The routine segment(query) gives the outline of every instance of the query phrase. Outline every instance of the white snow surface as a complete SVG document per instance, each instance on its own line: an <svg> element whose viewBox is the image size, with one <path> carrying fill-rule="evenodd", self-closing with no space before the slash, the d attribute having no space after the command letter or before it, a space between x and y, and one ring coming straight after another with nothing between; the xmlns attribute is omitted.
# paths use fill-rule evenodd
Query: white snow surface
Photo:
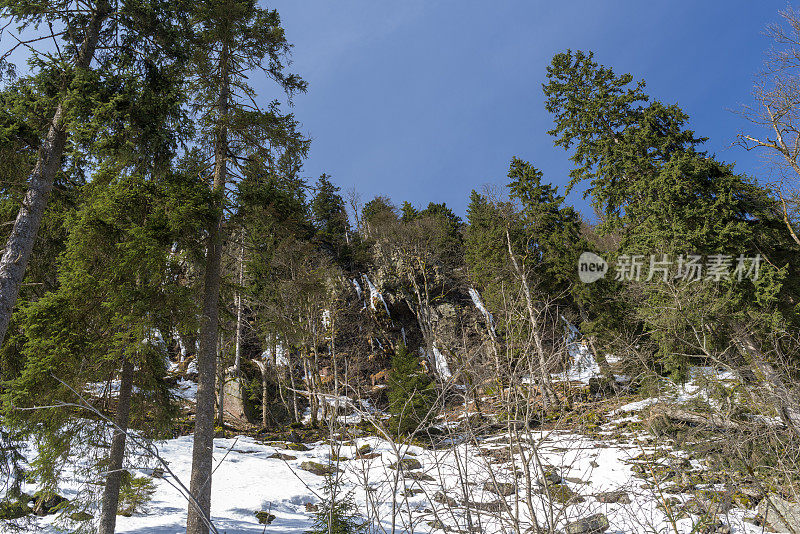
<svg viewBox="0 0 800 534"><path fill-rule="evenodd" d="M534 431L521 444L525 459L518 448L509 448L508 436L502 433L480 438L476 443L459 434L457 424L440 425L448 433L434 450L394 443L374 436L355 438L344 443L323 441L307 444L309 451L288 450L281 443L264 443L247 436L214 440L214 462L212 518L219 532L230 534L302 534L311 526L312 514L306 511L305 504L319 502L324 479L300 468L304 461L326 463L335 455L351 459L338 462L343 488L351 492L360 513L365 513L373 502L383 527L389 533L394 509L402 510L396 514L397 532L438 533L436 521L441 521L450 532L468 532L465 503L470 505L471 521L480 520L482 533L499 534L511 531L502 513L478 511L474 503L499 503L501 498L485 489L484 484L493 480L504 483L517 481L518 492L505 498L506 503L520 514L523 532L530 523L524 479L514 477L526 462L535 479L540 472L540 464L564 477L564 484L586 500L557 509L556 522L560 530L567 523L598 512L608 516L611 534L636 534L640 532L690 534L699 517L693 515L676 521L677 533L658 506L661 500L660 492L633 475L633 461L638 456L671 449L641 433L628 432L621 437L615 423L637 417L639 410L659 401L681 402L703 393L699 385L704 376L727 377L726 373L710 368L695 368L686 387L665 388L663 395L630 403L607 414L613 419L601 427L597 438L559 431ZM117 532L124 534L182 534L185 530L187 503L179 488L178 479L188 486L191 465L192 435L159 442L158 449L174 474L154 479L156 490L146 512L117 518ZM79 469L94 464L77 456L66 463L59 492L70 500L87 488L100 488L81 477ZM395 479L395 471L389 466L399 458L417 458L429 480ZM755 512L734 508L724 518L735 534L753 534L762 530L742 520ZM329 404L349 404L357 415L367 418L381 415L372 405L332 396L322 400ZM60 534L59 526L77 526L55 516L31 519L47 534ZM598 492L624 490L632 500L631 504L602 504L595 497ZM544 494L534 491L529 495L540 523L551 508ZM253 513L264 510L277 516L272 525L260 525ZM356 457L356 448L368 443L379 456L367 459ZM152 461L145 467L140 462L126 467L140 476L152 473ZM511 453L512 463L494 460L492 452ZM439 492L456 502L455 508L433 497ZM687 492L673 495L683 503L692 497ZM291 455L296 459L270 458L275 452ZM22 489L32 494L38 488L27 483ZM30 461L35 455L30 443L25 455ZM692 467L702 467L698 460L691 460ZM6 531L0 520L0 532Z"/></svg>
<svg viewBox="0 0 800 534"><path fill-rule="evenodd" d="M393 502L401 503L401 512L397 513L398 532L437 532L429 523L438 518L452 530L464 530L467 520L463 507L452 508L435 500L434 495L440 492L459 503L498 502L498 497L484 489L484 483L491 481L490 468L498 483L514 481L512 464L492 463L491 452L507 447L505 436L500 435L483 440L479 447L459 442L455 434L446 440L455 445L435 450L399 445L374 437L357 439L350 445L341 445L337 455L353 458L357 446L368 444L381 456L370 459L354 459L339 462L343 486L351 491L360 512L367 510L367 498L376 504L383 527L390 528ZM279 533L301 534L310 527L312 515L306 511L305 504L319 502L324 479L299 468L303 461L327 463L331 457L331 446L326 442L310 443L311 450L304 452L281 449L279 444L266 444L249 437L214 440L215 471L213 479L212 518L219 532L248 534ZM632 477L631 458L654 450L639 443L613 444L572 434L535 432L525 448L529 457L531 445L536 445L542 464L569 478L565 485L585 497L585 502L566 506L556 517L558 525L596 513L607 514L613 533L664 532L671 531L664 515L657 507L659 500L655 491L641 488L642 480ZM168 474L162 479L154 479L156 491L146 513L117 518L117 532L133 534L179 534L185 531L187 503L177 487L176 479ZM160 443L159 449L177 478L188 484L191 465L192 436L185 436ZM421 462L423 472L434 480L421 482L402 478L394 485L394 470L388 466L399 458L414 458ZM499 534L509 527L496 518L502 514L482 512L472 509L472 521L480 517L483 532ZM593 499L594 493L624 489L634 502L630 505L604 504ZM734 533L759 532L757 528L742 522L745 510L733 509L729 515ZM530 524L523 490L505 499L513 507L519 498L521 521ZM58 534L55 515L34 519L46 534ZM262 510L275 514L276 519L266 528L255 519L254 512ZM545 497L536 493L532 501L539 517L543 518L547 508ZM80 484L72 481L59 489L69 499L77 494ZM680 533L690 533L696 517L677 522ZM297 459L269 458L276 452L292 455ZM531 459L528 464L535 477L539 473L536 462ZM516 468L520 468L520 454L514 454ZM411 488L422 491L405 498ZM471 483L461 484L464 473ZM683 501L687 495L677 495Z"/></svg>

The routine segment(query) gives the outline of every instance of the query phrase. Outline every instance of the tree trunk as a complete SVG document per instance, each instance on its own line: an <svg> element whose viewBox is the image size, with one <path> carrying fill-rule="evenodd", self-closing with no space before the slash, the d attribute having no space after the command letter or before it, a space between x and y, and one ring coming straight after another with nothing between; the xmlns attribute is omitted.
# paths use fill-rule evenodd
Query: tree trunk
<svg viewBox="0 0 800 534"><path fill-rule="evenodd" d="M261 405L262 411L262 428L267 428L268 424L268 403L267 396L268 392L267 379L267 373L268 365L266 361L255 360L255 362L259 368L261 373L262 389L262 401Z"/></svg>
<svg viewBox="0 0 800 534"><path fill-rule="evenodd" d="M226 120L228 115L229 105L230 74L228 70L228 45L224 42L220 56L221 86L218 104L218 120L224 123L219 125L214 148L215 161L213 187L217 202L215 219L209 230L204 279L203 305L197 362L199 381L196 399L196 412L190 490L198 505L189 504L187 522L187 534L209 534L213 456L215 388L217 361L217 343L219 319L219 298L221 278L221 265L223 238L223 215L224 191L227 178L227 157L228 145Z"/></svg>
<svg viewBox="0 0 800 534"><path fill-rule="evenodd" d="M0 262L0 346L4 342L12 314L45 210L49 194L53 186L55 177L61 166L61 161L67 138L67 132L63 124L63 119L66 112L63 99L57 106L51 121L44 141L38 152L37 160L30 177L28 188L10 234ZM76 73L89 68L95 53L103 23L111 11L110 5L103 0L96 8L89 23L84 40L76 58Z"/></svg>
<svg viewBox="0 0 800 534"><path fill-rule="evenodd" d="M557 399L551 388L547 365L547 361L543 345L539 331L539 325L530 290L524 271L519 265L512 249L509 231L507 228L506 233L508 250L512 264L521 282L532 331L534 344L538 357L540 379L540 383L543 405L545 409L557 403Z"/></svg>
<svg viewBox="0 0 800 534"><path fill-rule="evenodd" d="M123 473L122 468L125 455L126 433L128 428L134 370L134 364L130 358L126 357L123 361L120 382L120 388L114 424L115 426L109 456L108 472L102 496L101 512L98 530L98 534L114 534L118 507L118 503Z"/></svg>
<svg viewBox="0 0 800 534"><path fill-rule="evenodd" d="M788 386L787 387L778 370L764 358L762 352L749 335L740 335L739 343L742 351L748 360L751 367L769 395L771 402L786 426L800 438L800 396Z"/></svg>
<svg viewBox="0 0 800 534"><path fill-rule="evenodd" d="M243 283L244 269L243 257L244 255L244 244L242 243L240 248L239 267L239 287L237 290L236 302L237 316L235 338L235 353L234 368L235 376L238 380L241 376L241 372L242 318L242 300L241 291Z"/></svg>

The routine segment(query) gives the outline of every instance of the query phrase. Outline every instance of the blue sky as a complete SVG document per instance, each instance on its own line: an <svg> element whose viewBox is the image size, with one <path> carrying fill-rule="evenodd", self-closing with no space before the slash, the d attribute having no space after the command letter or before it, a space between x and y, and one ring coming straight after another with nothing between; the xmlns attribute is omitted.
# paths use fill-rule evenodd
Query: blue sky
<svg viewBox="0 0 800 534"><path fill-rule="evenodd" d="M568 48L594 51L597 61L646 80L651 96L683 107L691 117L691 127L710 140L706 148L723 160L736 163L738 171L762 177L768 172L759 155L732 146L737 132L750 126L733 111L749 101L753 78L770 44L763 34L765 25L779 20L778 11L788 6L784 0L672 0L500 1L442 0L387 2L376 0L278 0L267 5L280 11L289 40L294 43L294 70L310 81L309 93L296 97L294 112L314 141L304 174L313 178L326 171L343 190L355 186L365 201L379 194L424 207L430 201L447 203L463 217L470 191L486 184L506 184L505 175L512 155L528 160L544 171L546 179L564 188L570 166L567 152L555 147L547 133L552 121L544 109L541 87L547 65L554 54ZM591 209L578 192L568 199L591 218ZM275 91L265 83L262 92L267 97Z"/></svg>

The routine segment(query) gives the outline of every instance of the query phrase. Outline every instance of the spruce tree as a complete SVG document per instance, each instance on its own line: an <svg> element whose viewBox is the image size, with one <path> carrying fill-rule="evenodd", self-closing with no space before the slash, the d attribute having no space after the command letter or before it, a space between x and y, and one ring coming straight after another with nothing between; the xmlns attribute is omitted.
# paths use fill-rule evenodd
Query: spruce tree
<svg viewBox="0 0 800 534"><path fill-rule="evenodd" d="M402 436L411 434L423 427L430 417L436 397L435 385L431 377L424 372L420 363L419 357L410 353L405 345L400 343L397 347L391 361L391 368L388 379L388 389L389 411L392 416L391 421L391 429L396 434Z"/></svg>
<svg viewBox="0 0 800 534"><path fill-rule="evenodd" d="M572 184L587 180L594 207L603 216L598 229L604 235L616 235L620 242L616 254L670 255L674 257L690 254L764 257L760 281L703 280L694 285L678 283L671 292L658 284L627 284L623 297L630 301L622 307L632 311L627 328L645 332L656 347L656 360L663 370L682 380L686 375L687 355L739 343L736 332L755 321L768 333L777 315L788 324L797 324L798 284L785 273L796 269L796 246L784 235L780 208L770 192L701 149L704 140L687 127L688 117L678 106L655 101L644 92L645 82L635 82L631 74L618 75L610 68L597 64L590 53L568 51L554 56L544 88L547 110L553 114L555 126L551 131L557 145L569 150L575 167L571 172ZM693 332L712 330L700 347ZM691 307L680 303L681 299L692 299ZM665 314L655 310L677 310Z"/></svg>
<svg viewBox="0 0 800 534"><path fill-rule="evenodd" d="M82 127L81 107L96 105L92 94L103 74L112 73L119 66L116 60L122 54L132 63L160 63L166 43L171 55L177 50L168 45L176 42L171 26L176 7L160 0L127 2L94 1L75 9L70 3L4 0L0 4L0 14L12 24L16 24L20 36L14 48L28 46L33 52L32 64L41 72L57 72L59 77L53 87L54 91L42 103L53 108L38 142L37 155L29 177L27 190L0 260L0 344L4 341L51 191L62 164L71 136ZM40 40L50 38L60 54L39 53L33 48ZM64 29L53 33L53 27ZM0 69L7 70L8 66L0 65Z"/></svg>
<svg viewBox="0 0 800 534"><path fill-rule="evenodd" d="M214 215L208 225L203 277L203 294L197 363L199 377L190 490L197 503L188 505L187 534L207 534L210 510L215 393L223 244L225 240L227 200L226 188L250 160L259 160L272 172L293 176L299 170L308 142L297 130L293 115L281 113L277 101L262 108L254 99L254 92L248 82L256 71L263 73L290 96L306 90L306 83L296 75L286 72L287 58L291 46L286 39L277 11L264 9L251 0L217 0L194 4L189 16L194 32L188 44L192 50L193 60L187 64L192 80L193 95L200 117L200 145L204 148L211 174L201 177L209 182Z"/></svg>
<svg viewBox="0 0 800 534"><path fill-rule="evenodd" d="M311 212L316 230L315 240L324 248L329 250L338 260L343 260L346 255L348 244L349 223L344 201L339 193L340 189L331 182L329 176L323 174L316 183L314 196L311 201Z"/></svg>

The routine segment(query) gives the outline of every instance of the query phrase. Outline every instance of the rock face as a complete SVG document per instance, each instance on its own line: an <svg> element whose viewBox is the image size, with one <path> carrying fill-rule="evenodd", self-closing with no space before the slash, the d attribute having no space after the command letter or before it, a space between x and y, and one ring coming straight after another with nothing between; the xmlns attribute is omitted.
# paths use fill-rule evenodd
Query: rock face
<svg viewBox="0 0 800 534"><path fill-rule="evenodd" d="M608 520L604 514L596 514L580 520L568 523L565 528L565 534L600 534L606 531L610 527Z"/></svg>
<svg viewBox="0 0 800 534"><path fill-rule="evenodd" d="M41 494L36 500L34 508L34 513L39 516L43 516L53 514L57 512L59 508L59 506L69 501L67 499L57 494Z"/></svg>
<svg viewBox="0 0 800 534"><path fill-rule="evenodd" d="M800 532L800 503L796 503L785 500L775 494L771 494L759 503L758 508L758 512L764 523L776 531Z"/></svg>
<svg viewBox="0 0 800 534"><path fill-rule="evenodd" d="M483 487L484 491L496 494L502 496L509 496L515 494L517 490L515 484L511 483L504 483L500 482L496 483L490 481L485 483Z"/></svg>
<svg viewBox="0 0 800 534"><path fill-rule="evenodd" d="M401 460L393 463L389 465L389 469L401 469L405 471L417 470L422 468L420 461L414 458L405 458Z"/></svg>
<svg viewBox="0 0 800 534"><path fill-rule="evenodd" d="M333 474L336 470L333 466L311 461L305 461L301 463L300 468L318 476L323 476Z"/></svg>
<svg viewBox="0 0 800 534"><path fill-rule="evenodd" d="M230 375L226 375L223 391L223 407L225 418L233 420L235 422L255 423L252 412L248 407L245 399L246 397L241 379Z"/></svg>
<svg viewBox="0 0 800 534"><path fill-rule="evenodd" d="M631 500L629 496L626 492L621 490L599 493L595 495L595 499L599 502L608 504L612 503L625 504L630 504Z"/></svg>

